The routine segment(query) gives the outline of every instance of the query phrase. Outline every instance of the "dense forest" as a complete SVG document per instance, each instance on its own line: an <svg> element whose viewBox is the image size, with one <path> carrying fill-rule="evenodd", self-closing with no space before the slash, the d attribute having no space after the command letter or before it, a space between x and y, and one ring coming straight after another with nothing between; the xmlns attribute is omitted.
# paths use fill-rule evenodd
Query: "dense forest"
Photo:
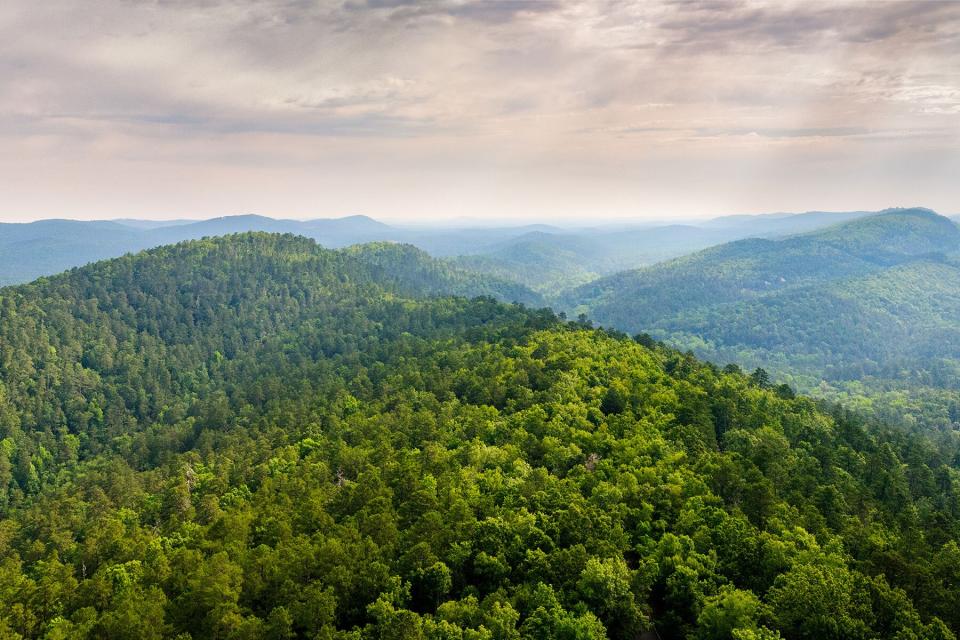
<svg viewBox="0 0 960 640"><path fill-rule="evenodd" d="M871 216L811 233L780 239L749 239L726 244L638 271L625 272L591 282L563 294L560 306L589 316L601 324L629 331L643 331L714 362L737 362L750 369L760 366L798 389L840 401L883 418L925 428L951 429L960 424L960 232L955 223L926 209L907 209Z"/></svg>
<svg viewBox="0 0 960 640"><path fill-rule="evenodd" d="M706 364L654 341L567 321L550 311L496 301L518 292L447 267L408 247L383 244L332 252L296 236L245 234L181 244L117 259L0 292L0 638L355 638L480 640L642 638L954 638L960 630L960 447L951 433L909 434L796 395L763 372Z"/></svg>

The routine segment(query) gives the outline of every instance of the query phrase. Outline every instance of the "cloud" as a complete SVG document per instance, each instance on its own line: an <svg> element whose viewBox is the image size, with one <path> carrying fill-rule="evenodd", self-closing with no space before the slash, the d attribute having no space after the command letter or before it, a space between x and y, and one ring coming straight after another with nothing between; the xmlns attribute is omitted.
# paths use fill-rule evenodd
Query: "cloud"
<svg viewBox="0 0 960 640"><path fill-rule="evenodd" d="M164 161L178 156L199 171L229 171L232 164L259 154L273 190L283 188L284 159L389 179L390 159L408 171L439 172L458 185L465 200L509 176L538 175L520 201L557 205L572 174L594 182L583 191L615 194L619 209L642 195L641 184L625 166L670 166L675 157L740 166L742 176L760 167L774 179L813 155L852 162L878 151L905 157L928 153L940 158L956 143L960 108L960 2L851 2L714 0L701 2L502 0L64 0L53 4L11 0L0 5L0 132L8 149L23 150L25 166L62 166L58 171L68 175L80 163L100 163L106 176L136 157L139 167L162 148ZM385 202L421 202L421 196L399 187ZM9 182L18 171L10 161L0 167L0 181ZM184 191L202 189L198 182L183 181ZM683 168L661 184L682 180ZM54 147L60 158L41 157ZM109 180L89 188L108 190ZM785 155L802 145L804 155Z"/></svg>
<svg viewBox="0 0 960 640"><path fill-rule="evenodd" d="M352 0L344 3L344 8L350 11L386 11L391 19L408 20L436 16L444 16L488 23L505 23L524 15L548 13L556 11L563 6L560 2L553 0Z"/></svg>
<svg viewBox="0 0 960 640"><path fill-rule="evenodd" d="M877 43L902 38L915 41L923 37L940 36L956 37L960 16L956 3L948 1L867 3L863 2L748 2L740 0L718 0L706 2L677 2L673 4L675 10L660 26L673 34L673 41L696 46L751 47L789 47L824 42Z"/></svg>

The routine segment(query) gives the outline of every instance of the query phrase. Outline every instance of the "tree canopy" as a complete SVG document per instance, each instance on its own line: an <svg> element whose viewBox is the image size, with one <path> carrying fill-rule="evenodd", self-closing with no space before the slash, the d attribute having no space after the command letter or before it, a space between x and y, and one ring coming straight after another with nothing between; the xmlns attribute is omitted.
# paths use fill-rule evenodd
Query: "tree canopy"
<svg viewBox="0 0 960 640"><path fill-rule="evenodd" d="M652 341L562 320L551 312L472 296L491 284L445 271L421 255L385 245L331 252L294 236L246 234L173 246L90 266L0 293L0 638L165 638L630 639L654 632L662 638L953 638L960 628L960 480L957 442L894 430L775 387L763 375L718 368Z"/></svg>

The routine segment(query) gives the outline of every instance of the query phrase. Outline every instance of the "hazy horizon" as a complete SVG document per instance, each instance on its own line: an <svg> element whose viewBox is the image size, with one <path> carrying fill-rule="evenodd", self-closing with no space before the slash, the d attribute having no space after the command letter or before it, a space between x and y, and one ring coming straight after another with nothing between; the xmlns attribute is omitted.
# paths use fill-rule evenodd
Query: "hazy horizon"
<svg viewBox="0 0 960 640"><path fill-rule="evenodd" d="M596 218L573 216L559 219L546 216L532 217L464 216L431 218L407 216L384 217L362 213L303 216L296 217L279 214L248 212L209 216L186 217L176 216L158 216L150 217L128 216L106 218L61 216L0 219L0 223L27 224L35 222L52 221L134 223L138 222L178 224L188 224L222 218L259 217L282 221L304 222L362 217L396 227L456 228L511 227L546 225L569 229L623 225L640 225L647 226L697 224L726 218L794 216L808 214L840 215L854 211L878 212L889 209L916 208L934 209L921 205L904 205L873 210L861 209L846 211L811 210L805 211L769 211L745 213L729 212L672 218L664 217L626 217ZM946 217L957 217L955 212L933 210L939 214Z"/></svg>
<svg viewBox="0 0 960 640"><path fill-rule="evenodd" d="M919 203L945 213L960 210L960 3L950 2L555 2L551 0L360 0L317 2L225 0L150 3L11 0L0 7L0 132L6 152L0 160L0 221L33 219L206 218L252 212L273 217L311 218L361 214L385 221L471 218L540 220L689 219L776 211L869 210Z"/></svg>

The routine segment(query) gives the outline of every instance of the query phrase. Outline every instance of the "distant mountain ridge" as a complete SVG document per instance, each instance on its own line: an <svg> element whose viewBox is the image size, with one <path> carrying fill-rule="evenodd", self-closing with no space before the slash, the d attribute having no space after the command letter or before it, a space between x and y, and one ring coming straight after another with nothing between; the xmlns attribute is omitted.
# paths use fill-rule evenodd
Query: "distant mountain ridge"
<svg viewBox="0 0 960 640"><path fill-rule="evenodd" d="M745 223L753 223L759 225L763 234L767 235L778 232L789 234L798 233L874 215L879 212L870 211L833 212L812 211L801 213L775 213L751 215L733 215L723 216L707 221L703 226L714 228L720 228L739 225Z"/></svg>
<svg viewBox="0 0 960 640"><path fill-rule="evenodd" d="M552 292L618 271L647 265L724 242L751 236L773 237L788 232L806 231L868 212L828 214L822 213L785 214L707 221L701 224L632 224L572 229L543 224L490 227L408 226L388 225L363 215L311 220L277 219L251 214L201 220L158 221L125 219L97 221L44 220L32 223L0 224L0 285L24 282L88 263L175 242L247 231L290 233L306 236L331 249L373 241L403 242L415 245L434 256L448 258L460 266L499 277L508 277L542 292Z"/></svg>

